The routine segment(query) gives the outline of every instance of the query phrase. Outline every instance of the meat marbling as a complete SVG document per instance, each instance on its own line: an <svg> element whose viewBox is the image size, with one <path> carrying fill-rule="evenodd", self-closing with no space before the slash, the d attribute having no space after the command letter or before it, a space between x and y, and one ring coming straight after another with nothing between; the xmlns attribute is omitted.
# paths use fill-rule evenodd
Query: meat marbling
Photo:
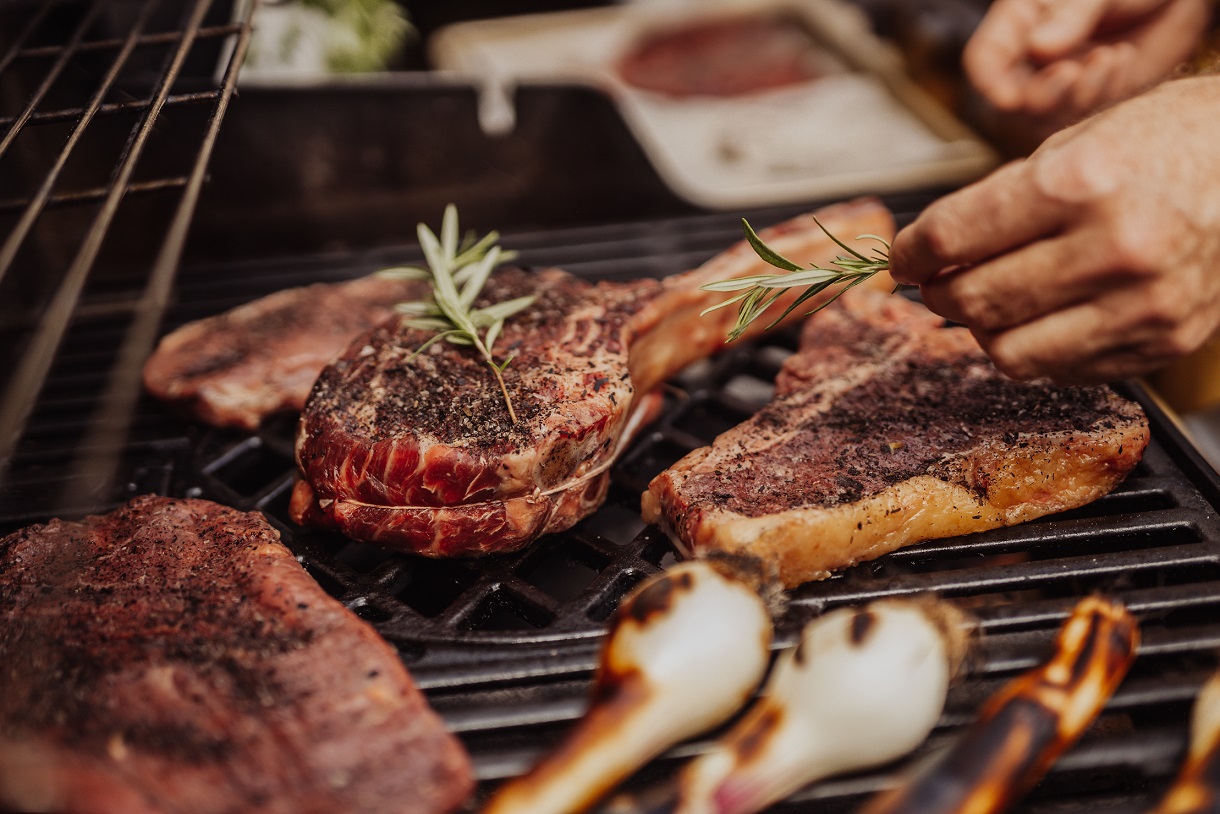
<svg viewBox="0 0 1220 814"><path fill-rule="evenodd" d="M144 366L144 387L157 398L181 406L207 424L254 430L265 417L280 411L300 411L319 372L360 333L391 315L394 303L419 298L426 288L418 281L398 281L371 276L339 283L314 285L283 290L245 304L224 313L188 323L166 335Z"/></svg>
<svg viewBox="0 0 1220 814"><path fill-rule="evenodd" d="M0 810L103 814L282 812L286 814L438 814L455 809L473 786L466 753L427 706L396 653L375 631L323 591L296 561L263 518L205 501L151 497L138 498L109 515L29 527L0 540L0 667L5 689L0 695Z"/></svg>
<svg viewBox="0 0 1220 814"><path fill-rule="evenodd" d="M1150 438L1147 421L1140 407L1104 387L1060 388L1043 381L1019 383L998 373L966 329L949 327L922 306L896 296L858 289L808 321L802 331L801 350L787 360L777 380L775 399L749 420L717 437L711 446L693 451L654 479L643 497L644 520L660 525L686 549L736 551L776 560L787 587L828 576L831 572L914 543L1014 524L1087 503L1112 490L1139 461Z"/></svg>
<svg viewBox="0 0 1220 814"><path fill-rule="evenodd" d="M467 555L513 550L546 533L566 529L599 507L608 488L609 467L633 431L644 423L657 404L653 389L687 364L719 350L736 313L728 308L701 318L700 313L726 296L699 290L701 283L773 271L743 241L691 272L662 280L590 283L554 268L534 273L505 268L492 276L483 292L487 302L534 293L537 302L509 320L495 348L500 357L514 356L504 375L519 421L512 423L495 380L475 355L443 341L412 357L427 335L394 318L359 337L322 373L303 411L295 452L301 472L290 506L297 521L333 527L354 538L432 556ZM761 233L777 251L801 262L828 262L839 250L806 214ZM849 236L892 233L892 216L878 201L864 200L825 208L816 214L832 233Z"/></svg>

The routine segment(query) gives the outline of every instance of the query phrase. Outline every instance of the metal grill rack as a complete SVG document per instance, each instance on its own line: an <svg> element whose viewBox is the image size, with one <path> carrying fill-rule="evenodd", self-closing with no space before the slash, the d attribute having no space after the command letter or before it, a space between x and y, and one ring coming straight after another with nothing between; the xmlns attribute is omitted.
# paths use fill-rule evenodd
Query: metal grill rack
<svg viewBox="0 0 1220 814"><path fill-rule="evenodd" d="M639 494L653 474L750 414L770 397L772 378L795 344L790 332L737 348L686 370L669 384L665 414L615 466L610 498L602 509L567 533L551 536L517 554L474 560L434 561L386 552L327 532L298 529L286 517L292 479L293 416L274 418L254 434L206 429L144 398L138 403L117 476L92 507L100 510L141 492L202 496L267 514L318 581L396 646L431 700L473 754L484 791L524 769L582 713L604 621L629 588L674 560L671 544L639 519ZM777 644L789 642L800 623L830 608L880 597L935 591L949 596L979 616L986 642L966 681L954 690L942 721L920 757L945 743L1002 681L1041 660L1058 625L1078 598L1096 590L1119 596L1141 617L1144 641L1136 666L1100 721L1023 806L1022 811L1138 811L1166 784L1185 745L1187 712L1197 688L1214 666L1220 633L1220 483L1144 390L1130 389L1150 413L1155 437L1143 463L1115 493L1084 508L1020 526L910 548L794 591ZM45 517L54 510L47 487L76 477L71 449L90 404L106 387L106 367L97 363L118 345L122 331L107 321L89 321L72 327L26 433L40 454L20 458L0 496L0 532ZM736 216L696 215L653 221L505 235L503 242L530 265L560 265L584 276L612 279L671 273L692 267L739 237ZM371 251L184 268L165 329L290 285L349 278L383 266L420 259L412 246ZM786 802L778 811L849 811L911 763L819 784ZM702 743L682 744L632 781L640 786L665 775ZM903 222L927 202L927 195L887 200ZM791 211L750 213L752 223L777 222Z"/></svg>
<svg viewBox="0 0 1220 814"><path fill-rule="evenodd" d="M432 703L472 752L484 794L500 779L521 772L581 715L605 620L626 592L675 558L668 541L638 519L639 494L653 474L747 416L770 397L772 377L794 344L791 333L739 347L687 370L669 384L665 414L617 463L607 505L578 526L515 554L468 561L432 561L401 555L292 525L285 512L292 481L293 416L276 417L254 434L212 430L137 395L139 369L158 332L288 286L352 277L419 257L411 246L255 261L188 264L174 279L186 231L248 35L251 4L235 19L223 4L148 0L62 1L0 5L0 370L4 383L0 422L0 533L59 514L106 510L136 494L198 495L267 514L313 576L396 646ZM1142 465L1115 493L1082 509L1017 527L912 547L793 592L777 644L788 643L802 622L829 609L881 597L936 590L976 613L985 634L981 651L927 745L902 764L818 784L776 807L778 812L846 812L951 738L1002 681L1040 661L1059 623L1079 597L1098 591L1120 596L1140 618L1144 639L1136 665L1098 723L1021 806L1021 812L1133 812L1145 809L1167 783L1185 747L1188 709L1220 646L1220 482L1145 391L1128 388L1150 413L1155 437ZM590 278L615 279L664 275L692 267L739 238L738 214L761 226L794 213L774 210L508 233L503 242L533 266L558 265ZM703 745L698 740L672 749L631 781L638 788L665 776ZM902 223L932 198L929 193L886 199Z"/></svg>
<svg viewBox="0 0 1220 814"><path fill-rule="evenodd" d="M0 354L0 470L8 463L70 323L99 320L122 323L124 335L113 358L107 388L80 443L75 469L82 474L62 497L66 504L85 502L91 489L109 479L139 386L138 368L153 344L220 125L230 101L249 34L252 2L234 19L230 4L205 0L178 3L155 0L50 0L38 3L14 2L0 8L0 228L0 325L7 353ZM120 254L109 239L115 231L143 231L139 256ZM87 289L96 294L83 308L80 301Z"/></svg>

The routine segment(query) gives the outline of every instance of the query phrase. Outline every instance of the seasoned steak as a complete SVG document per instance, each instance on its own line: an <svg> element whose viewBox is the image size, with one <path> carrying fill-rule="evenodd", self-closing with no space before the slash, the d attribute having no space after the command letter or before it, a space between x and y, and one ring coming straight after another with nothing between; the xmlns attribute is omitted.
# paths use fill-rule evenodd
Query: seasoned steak
<svg viewBox="0 0 1220 814"><path fill-rule="evenodd" d="M5 692L0 693L0 810L142 814L154 812L326 814L450 812L465 798L473 783L467 756L418 692L395 651L366 624L325 593L304 571L263 518L204 501L149 497L134 500L111 514L29 527L0 540L0 664Z"/></svg>
<svg viewBox="0 0 1220 814"><path fill-rule="evenodd" d="M416 281L394 281L372 276L339 283L314 285L283 290L218 315L188 323L165 336L144 367L144 386L154 397L179 405L207 424L254 430L267 416L280 411L300 411L319 372L360 333L391 315L394 303L418 298L427 289Z"/></svg>
<svg viewBox="0 0 1220 814"><path fill-rule="evenodd" d="M1112 490L1138 462L1149 440L1147 420L1139 406L1102 387L1061 388L1044 381L1017 383L997 371L965 328L948 327L926 309L901 297L856 290L805 323L799 352L787 360L777 381L776 398L749 420L688 455L653 480L643 498L644 520L661 525L683 548L739 551L777 560L786 586L828 576L831 572L914 543L1013 524L1087 503Z"/></svg>
<svg viewBox="0 0 1220 814"><path fill-rule="evenodd" d="M516 269L498 270L483 288L483 303L534 294L535 304L510 319L495 347L500 358L514 357L504 375L519 420L512 422L495 378L475 353L441 341L414 355L430 335L407 325L406 319L390 319L355 340L319 378L303 412L295 451L302 475L290 507L296 521L332 526L355 538L437 557L513 550L545 533L567 528L596 509L604 498L609 467L656 401L644 397L684 366L719 349L736 314L728 308L702 318L699 313L726 296L699 291L701 283L770 271L744 241L693 272L664 280L589 283L555 268L532 273ZM806 261L828 261L838 250L807 215L765 231L763 237L779 251ZM888 210L872 200L826 208L818 216L835 234L889 233L893 227Z"/></svg>

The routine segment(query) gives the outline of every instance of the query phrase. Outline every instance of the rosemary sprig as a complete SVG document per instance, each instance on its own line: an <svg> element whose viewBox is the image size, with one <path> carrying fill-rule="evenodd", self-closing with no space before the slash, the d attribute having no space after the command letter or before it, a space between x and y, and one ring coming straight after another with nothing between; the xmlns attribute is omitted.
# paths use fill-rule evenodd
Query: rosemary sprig
<svg viewBox="0 0 1220 814"><path fill-rule="evenodd" d="M830 304L848 290L889 267L889 242L874 234L861 235L856 239L870 239L879 242L883 248L875 249L872 256L867 256L847 245L832 234L814 217L815 222L827 236L848 254L836 256L828 268L812 264L807 268L798 265L767 246L743 217L742 221L747 240L758 255L769 264L783 270L783 274L765 274L720 281L701 286L702 290L721 292L741 292L727 300L704 310L702 315L739 303L738 319L728 335L728 341L738 339L752 323L790 288L807 287L768 328L772 328L803 303L831 287L842 284L841 288L827 301L808 313L812 314Z"/></svg>
<svg viewBox="0 0 1220 814"><path fill-rule="evenodd" d="M514 424L517 417L502 374L514 357L510 355L501 362L495 360L492 350L506 319L530 306L535 301L535 296L524 296L475 309L474 304L493 269L499 264L515 257L515 253L501 250L495 243L500 235L494 231L478 240L469 232L459 245L457 209L452 203L445 209L439 238L423 222L417 225L418 237L428 268L405 266L379 270L377 275L392 279L414 279L431 281L432 299L397 304L394 310L409 317L405 322L408 326L436 333L412 352L411 360L437 341L443 339L456 345L474 347L492 371L502 392L509 415Z"/></svg>

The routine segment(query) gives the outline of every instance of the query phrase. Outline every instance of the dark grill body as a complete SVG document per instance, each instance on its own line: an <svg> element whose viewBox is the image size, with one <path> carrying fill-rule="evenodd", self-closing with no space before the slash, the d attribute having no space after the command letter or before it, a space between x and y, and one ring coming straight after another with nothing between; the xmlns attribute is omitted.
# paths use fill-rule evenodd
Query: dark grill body
<svg viewBox="0 0 1220 814"><path fill-rule="evenodd" d="M626 591L676 558L669 541L639 519L639 495L654 474L751 414L770 397L773 377L796 341L791 332L741 346L687 370L670 382L664 415L614 467L609 500L592 518L510 556L436 561L395 554L289 522L294 416L275 417L254 433L214 430L183 418L145 396L136 397L127 430L97 433L93 420L121 376L139 372L121 357L157 267L126 262L144 242L154 255L168 227L116 232L79 300L0 484L0 534L50 517L105 510L139 493L198 496L265 513L314 577L394 644L437 710L470 749L485 792L498 779L520 772L582 712L603 624ZM796 213L791 209L713 214L694 212L661 189L607 103L586 90L535 88L519 99L522 133L492 145L475 135L473 89L421 82L416 78L341 94L332 89L244 93L222 135L165 316L153 322L158 333L285 287L348 278L419 258L412 234L416 219L438 223L442 206L451 196L476 229L500 228L524 265L561 267L586 278L623 280L685 271L740 238L739 216L760 227ZM981 619L986 641L966 680L953 690L940 725L920 756L942 746L1001 682L1038 662L1073 602L1095 591L1119 596L1138 615L1144 629L1140 658L1101 719L1019 809L1026 812L1142 810L1165 788L1185 748L1190 705L1220 646L1220 481L1142 387L1123 386L1150 415L1154 438L1143 462L1118 491L1085 508L1025 525L911 548L793 591L777 644L789 643L801 622L829 609L881 597L936 591L959 602ZM449 149L487 156L483 172L445 189L426 174L428 150L396 194L374 195L376 181L353 173L323 191L287 190L279 207L247 195L252 184L311 161L298 138L284 137L275 166L260 167L249 138L278 120L285 134L306 117L317 121L308 137L348 149L333 160L339 165L359 163L353 112L375 100L385 131L406 137L424 112L453 132ZM820 783L777 808L781 811L850 811L906 765ZM36 275L19 262L0 283L23 279L26 299L20 313L4 313L5 375L20 366L49 297L30 291ZM501 169L547 160L586 172L546 176L520 206ZM699 743L673 749L632 782L638 787L670 773ZM902 225L937 195L930 191L886 198ZM100 480L86 464L99 444L115 454ZM594 130L535 139L549 121ZM201 155L176 124L166 125L190 159ZM0 179L13 177L17 152L1 153ZM593 161L607 150L624 170L615 175ZM1 223L10 235L23 208L14 201ZM46 235L66 235L72 223L46 221ZM2 95L6 128L22 111ZM29 87L0 71L0 90ZM56 13L78 12L86 5L66 2ZM4 185L29 198L37 187ZM416 137L437 150L432 129Z"/></svg>

